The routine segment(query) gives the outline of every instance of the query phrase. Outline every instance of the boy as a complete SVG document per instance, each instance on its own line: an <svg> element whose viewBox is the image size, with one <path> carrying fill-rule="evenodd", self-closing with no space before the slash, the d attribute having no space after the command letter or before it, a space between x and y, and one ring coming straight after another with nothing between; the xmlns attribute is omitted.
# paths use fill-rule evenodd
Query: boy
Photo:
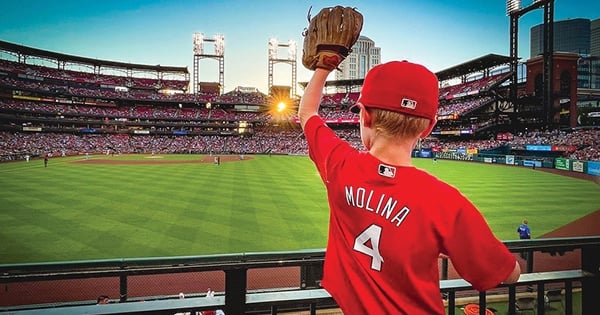
<svg viewBox="0 0 600 315"><path fill-rule="evenodd" d="M317 114L323 88L330 70L319 68L315 70L300 103L298 115L308 143L310 157L315 164L326 187L330 211L329 232L322 285L329 292L345 314L446 314L439 289L438 256L447 255L460 275L478 290L488 290L502 283L515 283L519 278L520 268L515 258L492 233L484 218L471 202L456 189L411 164L411 153L419 138L425 138L435 126L438 106L438 81L435 75L423 66L405 61L393 61L373 67L366 76L359 99L353 109L359 110L359 123L361 138L367 152L360 152L338 137Z"/></svg>

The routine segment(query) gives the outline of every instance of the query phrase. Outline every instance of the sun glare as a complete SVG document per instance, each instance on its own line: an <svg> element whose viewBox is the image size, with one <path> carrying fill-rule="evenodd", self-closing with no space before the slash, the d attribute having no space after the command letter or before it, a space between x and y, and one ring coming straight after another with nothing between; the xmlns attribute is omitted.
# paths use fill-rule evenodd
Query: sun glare
<svg viewBox="0 0 600 315"><path fill-rule="evenodd" d="M280 112L284 111L287 107L286 103L284 102L279 102L277 105L277 111Z"/></svg>

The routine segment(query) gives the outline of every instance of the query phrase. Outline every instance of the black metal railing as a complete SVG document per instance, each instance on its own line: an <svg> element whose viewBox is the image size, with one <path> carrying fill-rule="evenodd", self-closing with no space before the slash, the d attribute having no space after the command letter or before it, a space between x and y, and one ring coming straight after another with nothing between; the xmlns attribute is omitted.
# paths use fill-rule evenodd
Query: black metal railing
<svg viewBox="0 0 600 315"><path fill-rule="evenodd" d="M0 283L7 288L11 285L18 284L25 286L61 280L111 278L118 287L119 298L108 305L95 305L95 301L64 301L53 303L16 304L9 301L6 292L0 293L0 313L21 314L76 314L81 313L126 314L172 314L176 312L193 312L214 309L223 309L226 314L276 314L289 310L309 309L312 315L320 308L335 308L336 304L325 290L320 288L324 249L299 251L159 258L129 259L118 259L48 263L10 264L0 265ZM488 294L503 294L506 298L508 314L515 314L518 295L524 288L535 297L537 314L544 315L545 291L550 285L564 290L564 309L566 314L573 314L573 287L581 290L581 314L597 314L600 304L597 294L600 290L600 236L588 237L555 238L512 241L504 242L513 253L528 252L525 271L518 284L501 286L491 292L476 292L468 282L461 279L448 279L448 264L445 260L441 265L440 291L448 306L448 313L452 315L456 313L458 295L475 297L481 314L485 314ZM170 295L148 297L130 296L129 284L132 278L140 276L170 275L205 272L219 272L224 274L224 290L211 297L200 293L181 301ZM260 269L269 270L289 267L300 268L298 281L290 287L249 289L248 271ZM577 257L577 266L555 270L534 271L534 253L559 257L568 253ZM148 303L134 303L143 300Z"/></svg>

